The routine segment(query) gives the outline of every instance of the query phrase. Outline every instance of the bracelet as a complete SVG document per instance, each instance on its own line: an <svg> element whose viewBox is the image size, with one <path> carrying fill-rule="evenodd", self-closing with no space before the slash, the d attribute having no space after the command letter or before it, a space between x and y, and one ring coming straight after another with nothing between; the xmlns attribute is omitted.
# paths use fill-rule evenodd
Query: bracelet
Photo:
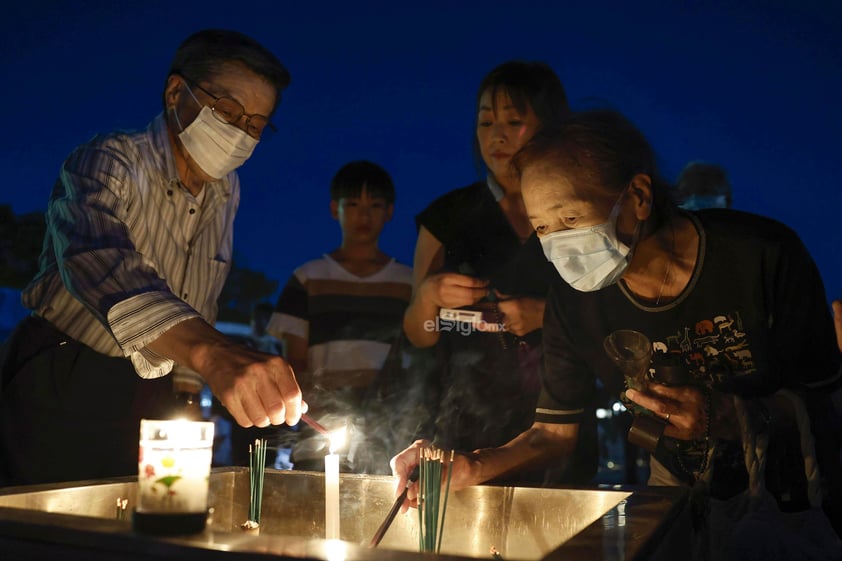
<svg viewBox="0 0 842 561"><path fill-rule="evenodd" d="M493 304L492 310L495 316L495 320L499 326L503 326L503 315L500 311L498 307L496 297L492 300ZM497 337L502 349L507 350L509 347L506 340L506 336L502 330L497 331ZM491 289L489 289L489 294L491 294Z"/></svg>
<svg viewBox="0 0 842 561"><path fill-rule="evenodd" d="M704 451L702 461L699 470L700 475L707 470L708 464L708 459L710 448L711 418L713 413L712 408L712 391L709 387L704 389L705 394L706 416L706 425L704 437Z"/></svg>

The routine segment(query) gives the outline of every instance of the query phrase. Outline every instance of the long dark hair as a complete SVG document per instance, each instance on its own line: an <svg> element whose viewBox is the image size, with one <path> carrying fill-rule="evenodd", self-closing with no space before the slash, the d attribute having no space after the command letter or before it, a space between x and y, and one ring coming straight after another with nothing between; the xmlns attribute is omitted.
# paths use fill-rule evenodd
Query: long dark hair
<svg viewBox="0 0 842 561"><path fill-rule="evenodd" d="M523 114L529 106L543 126L556 123L568 115L570 111L565 90L559 78L547 63L513 60L498 65L484 77L477 91L475 107L479 107L481 97L486 91L490 91L492 102L496 103L497 92L505 92L510 98L516 109ZM483 165L479 144L475 132L473 138L474 157L478 165L478 169L482 169Z"/></svg>

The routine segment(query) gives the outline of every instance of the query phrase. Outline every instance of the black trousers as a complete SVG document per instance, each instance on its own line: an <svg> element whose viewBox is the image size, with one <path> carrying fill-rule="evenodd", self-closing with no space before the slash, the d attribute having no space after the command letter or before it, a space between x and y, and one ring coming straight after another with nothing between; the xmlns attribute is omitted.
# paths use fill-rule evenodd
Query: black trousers
<svg viewBox="0 0 842 561"><path fill-rule="evenodd" d="M45 320L33 316L22 321L7 342L2 354L2 384L0 388L0 486L83 480L137 474L139 423L141 418L167 418L175 405L170 376L148 380L139 377L128 359L103 355L61 333Z"/></svg>

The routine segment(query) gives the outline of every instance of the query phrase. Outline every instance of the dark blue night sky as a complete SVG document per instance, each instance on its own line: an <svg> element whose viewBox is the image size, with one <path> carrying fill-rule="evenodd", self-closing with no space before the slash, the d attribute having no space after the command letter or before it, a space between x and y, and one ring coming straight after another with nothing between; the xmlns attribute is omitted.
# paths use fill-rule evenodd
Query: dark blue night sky
<svg viewBox="0 0 842 561"><path fill-rule="evenodd" d="M262 143L241 171L243 193L235 240L238 262L284 283L295 266L337 246L340 232L328 213L330 177L346 161L363 158L381 163L392 175L398 188L397 213L383 235L382 248L410 265L415 241L414 215L439 194L474 181L478 174L471 152L475 90L483 75L498 63L515 58L547 61L559 73L574 107L610 105L626 113L646 133L661 157L665 178L673 180L687 161L700 159L724 165L732 178L735 207L777 218L798 231L822 270L829 298L842 296L840 245L842 93L842 7L838 1L764 2L646 1L552 1L490 2L430 0L411 4L397 1L226 2L80 1L68 2L22 1L6 9L0 24L3 133L0 166L4 172L0 203L11 203L18 213L44 209L60 163L74 145L115 128L142 128L159 112L161 91L172 54L185 36L205 27L228 27L254 36L278 55L294 78L275 117L280 132Z"/></svg>

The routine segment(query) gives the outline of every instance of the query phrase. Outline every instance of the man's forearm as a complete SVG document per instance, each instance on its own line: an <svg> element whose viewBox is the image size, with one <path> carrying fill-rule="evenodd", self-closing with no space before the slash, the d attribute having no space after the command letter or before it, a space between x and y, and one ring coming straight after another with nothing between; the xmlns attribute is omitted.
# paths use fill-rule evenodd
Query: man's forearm
<svg viewBox="0 0 842 561"><path fill-rule="evenodd" d="M174 361L204 375L211 360L211 349L216 346L225 345L228 341L223 334L217 331L201 318L193 318L179 323L168 330L155 340L148 344L149 348L156 353Z"/></svg>

